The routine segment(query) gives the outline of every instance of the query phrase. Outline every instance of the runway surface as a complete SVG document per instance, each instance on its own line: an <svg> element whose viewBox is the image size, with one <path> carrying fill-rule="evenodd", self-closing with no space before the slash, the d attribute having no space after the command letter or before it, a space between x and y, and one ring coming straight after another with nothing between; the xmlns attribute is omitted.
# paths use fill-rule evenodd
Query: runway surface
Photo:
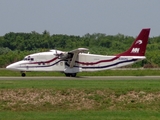
<svg viewBox="0 0 160 120"><path fill-rule="evenodd" d="M38 77L0 77L0 80L160 80L160 76L88 76L72 77L58 77L50 76L52 77L44 76L40 76Z"/></svg>

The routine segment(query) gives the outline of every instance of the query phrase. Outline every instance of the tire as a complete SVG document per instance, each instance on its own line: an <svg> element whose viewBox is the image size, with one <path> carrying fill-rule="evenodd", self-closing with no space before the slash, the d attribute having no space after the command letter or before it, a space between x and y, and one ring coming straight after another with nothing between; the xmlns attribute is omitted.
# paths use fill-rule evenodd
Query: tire
<svg viewBox="0 0 160 120"><path fill-rule="evenodd" d="M65 73L66 77L76 77L76 73Z"/></svg>
<svg viewBox="0 0 160 120"><path fill-rule="evenodd" d="M22 73L21 76L24 77L27 75L24 73Z"/></svg>
<svg viewBox="0 0 160 120"><path fill-rule="evenodd" d="M66 77L70 77L70 73L65 73Z"/></svg>
<svg viewBox="0 0 160 120"><path fill-rule="evenodd" d="M71 73L71 77L76 77L76 73Z"/></svg>

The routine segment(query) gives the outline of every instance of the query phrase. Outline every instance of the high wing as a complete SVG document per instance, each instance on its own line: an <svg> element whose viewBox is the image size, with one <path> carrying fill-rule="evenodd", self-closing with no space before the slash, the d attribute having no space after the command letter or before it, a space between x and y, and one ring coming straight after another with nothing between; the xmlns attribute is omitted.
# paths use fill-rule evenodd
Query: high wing
<svg viewBox="0 0 160 120"><path fill-rule="evenodd" d="M87 53L88 51L88 49L86 48L80 48L67 52L62 52L64 53L60 52L62 53L59 52L59 54L56 54L59 58L60 59L64 60L68 60L68 62L70 66L70 68L73 68L74 65L79 53Z"/></svg>
<svg viewBox="0 0 160 120"><path fill-rule="evenodd" d="M88 49L86 48L80 48L73 50L68 53L73 53L77 52L82 53L87 53L88 51Z"/></svg>
<svg viewBox="0 0 160 120"><path fill-rule="evenodd" d="M70 67L71 69L74 65L79 53L87 53L88 51L88 49L86 48L80 48L73 50L67 53L72 54L73 54L73 56L70 63Z"/></svg>

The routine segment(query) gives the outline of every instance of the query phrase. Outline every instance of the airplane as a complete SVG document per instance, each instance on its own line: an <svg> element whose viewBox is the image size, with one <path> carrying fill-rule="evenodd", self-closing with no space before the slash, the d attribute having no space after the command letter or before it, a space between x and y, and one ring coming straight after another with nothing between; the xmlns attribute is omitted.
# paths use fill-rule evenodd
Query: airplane
<svg viewBox="0 0 160 120"><path fill-rule="evenodd" d="M47 52L41 52L25 56L23 60L14 63L7 66L6 69L18 71L20 71L22 77L25 77L27 71L57 71L62 72L68 77L76 77L76 76L78 72L95 71L107 70L124 66L129 65L142 60L146 58L145 55L146 48L148 41L150 30L150 28L145 28L141 30L141 31L129 49L126 51L116 55L105 55L91 54L89 53L87 48L80 48L67 52L62 51L58 50L51 50Z"/></svg>

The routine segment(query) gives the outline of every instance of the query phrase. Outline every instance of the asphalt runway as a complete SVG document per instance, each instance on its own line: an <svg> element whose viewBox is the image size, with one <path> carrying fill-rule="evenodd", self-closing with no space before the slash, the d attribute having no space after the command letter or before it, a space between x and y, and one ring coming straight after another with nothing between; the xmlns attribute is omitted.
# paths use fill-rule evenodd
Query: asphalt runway
<svg viewBox="0 0 160 120"><path fill-rule="evenodd" d="M72 77L58 77L50 76L52 77L45 76L33 77L29 77L25 76L27 77L0 77L0 80L160 80L160 76L88 76Z"/></svg>

